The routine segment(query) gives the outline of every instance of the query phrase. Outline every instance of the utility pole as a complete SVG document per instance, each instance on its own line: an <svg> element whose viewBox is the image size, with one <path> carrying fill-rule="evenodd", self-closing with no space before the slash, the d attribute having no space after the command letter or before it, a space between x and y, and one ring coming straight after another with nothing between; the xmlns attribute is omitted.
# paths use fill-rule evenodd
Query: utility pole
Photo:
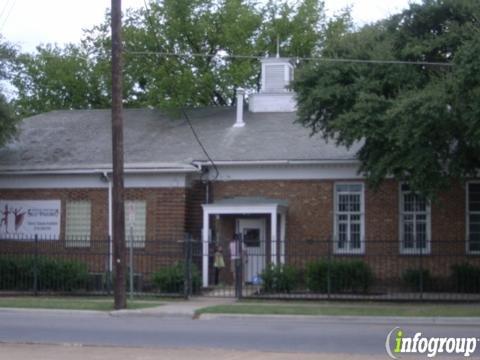
<svg viewBox="0 0 480 360"><path fill-rule="evenodd" d="M115 271L114 292L114 309L122 309L126 308L126 260L124 202L124 175L123 127L122 82L122 23L121 0L111 0L112 64L112 145L113 185L112 198L113 212L112 216L113 228L113 254Z"/></svg>

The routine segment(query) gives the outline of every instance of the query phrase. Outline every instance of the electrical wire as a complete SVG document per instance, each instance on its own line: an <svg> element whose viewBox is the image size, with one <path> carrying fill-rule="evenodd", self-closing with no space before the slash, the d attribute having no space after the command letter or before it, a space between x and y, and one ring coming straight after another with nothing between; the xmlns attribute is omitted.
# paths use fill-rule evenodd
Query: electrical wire
<svg viewBox="0 0 480 360"><path fill-rule="evenodd" d="M219 171L215 163L208 153L206 149L199 138L187 114L185 110L185 109L182 108L181 110L193 134L197 142L206 156L209 161L216 172L216 174L213 180L211 181L215 181L218 177L219 175Z"/></svg>
<svg viewBox="0 0 480 360"><path fill-rule="evenodd" d="M4 5L0 13L0 19L2 18L7 8L10 4L10 0L7 0L4 4Z"/></svg>
<svg viewBox="0 0 480 360"><path fill-rule="evenodd" d="M201 148L205 155L212 165L216 173L215 178L211 181L215 181L219 176L219 171L216 165L198 136L191 122L189 117L184 108L181 109L181 110L197 142ZM161 44L154 30L154 26L148 5L146 0L144 0L144 3L147 20L150 26L150 29L148 29L152 34L157 43L158 48L161 49Z"/></svg>
<svg viewBox="0 0 480 360"><path fill-rule="evenodd" d="M294 57L295 60L328 62L349 63L383 64L402 65L431 66L440 66L451 67L455 65L453 63L422 61L383 60L381 59L360 59L338 58L312 57ZM259 60L265 57L262 56L248 55L227 55L192 53L177 53L167 52L145 51L125 51L126 54L130 54L136 56L160 56L169 57L167 56L176 57L203 57L208 58L217 57L223 58L252 59Z"/></svg>
<svg viewBox="0 0 480 360"><path fill-rule="evenodd" d="M15 1L13 1L11 6L7 13L6 12L6 16L1 26L0 27L0 32L4 30L3 29L7 22L16 4Z"/></svg>

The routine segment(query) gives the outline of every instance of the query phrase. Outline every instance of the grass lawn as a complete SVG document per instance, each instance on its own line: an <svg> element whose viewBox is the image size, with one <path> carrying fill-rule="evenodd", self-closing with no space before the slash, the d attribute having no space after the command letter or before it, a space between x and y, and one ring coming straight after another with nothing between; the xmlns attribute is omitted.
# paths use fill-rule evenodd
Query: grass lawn
<svg viewBox="0 0 480 360"><path fill-rule="evenodd" d="M51 309L84 310L91 310L108 311L113 310L113 297L45 297L0 297L0 308L28 308ZM153 307L161 305L165 302L164 301L148 299L147 301L140 298L132 301L127 300L128 309L139 309Z"/></svg>
<svg viewBox="0 0 480 360"><path fill-rule="evenodd" d="M253 303L248 302L228 305L222 305L207 307L197 311L198 314L242 314L265 315L318 315L341 316L398 316L421 317L476 317L480 316L480 306L473 304L436 304L404 303L400 304L370 303L323 303L319 304L311 303L282 303L278 302L258 303Z"/></svg>

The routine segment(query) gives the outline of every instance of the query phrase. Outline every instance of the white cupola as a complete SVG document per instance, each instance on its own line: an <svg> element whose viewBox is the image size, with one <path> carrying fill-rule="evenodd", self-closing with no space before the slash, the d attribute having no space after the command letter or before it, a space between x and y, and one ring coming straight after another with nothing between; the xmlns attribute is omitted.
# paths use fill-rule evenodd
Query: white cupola
<svg viewBox="0 0 480 360"><path fill-rule="evenodd" d="M296 103L293 92L288 89L289 84L293 80L294 72L294 66L289 58L273 57L270 57L261 59L261 88L259 93L250 95L249 100L249 110L252 112L292 112L296 111Z"/></svg>

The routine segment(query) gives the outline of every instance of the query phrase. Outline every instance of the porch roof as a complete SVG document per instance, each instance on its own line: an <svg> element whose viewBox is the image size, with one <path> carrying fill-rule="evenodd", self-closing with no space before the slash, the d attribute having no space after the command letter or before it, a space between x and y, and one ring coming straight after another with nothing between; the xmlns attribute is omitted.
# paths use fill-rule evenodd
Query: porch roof
<svg viewBox="0 0 480 360"><path fill-rule="evenodd" d="M234 197L230 198L226 198L215 201L214 203L202 205L205 212L209 214L250 214L269 213L267 214L276 213L285 213L288 206L288 201L284 200L261 197Z"/></svg>

